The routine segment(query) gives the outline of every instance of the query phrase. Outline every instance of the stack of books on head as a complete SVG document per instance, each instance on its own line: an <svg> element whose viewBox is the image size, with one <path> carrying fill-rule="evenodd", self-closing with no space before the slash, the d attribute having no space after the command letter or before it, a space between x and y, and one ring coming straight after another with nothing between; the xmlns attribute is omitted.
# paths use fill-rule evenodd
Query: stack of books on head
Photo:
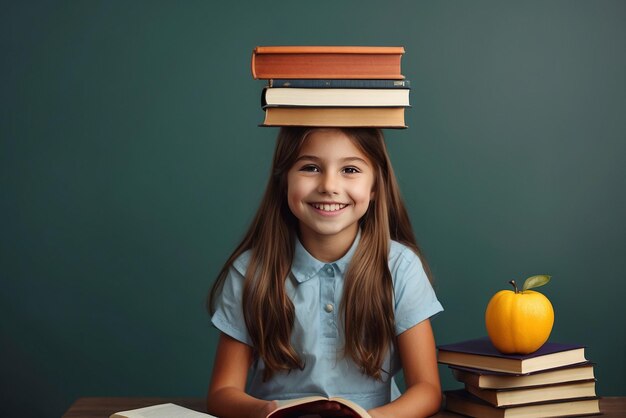
<svg viewBox="0 0 626 418"><path fill-rule="evenodd" d="M393 128L405 128L405 109L410 106L409 101L410 82L401 74L401 59L404 53L404 47L334 46L259 46L254 49L252 56L252 74L255 79L269 80L267 86L263 89L261 101L266 116L262 126L370 127Z"/></svg>
<svg viewBox="0 0 626 418"><path fill-rule="evenodd" d="M438 346L438 362L449 366L455 378L466 385L464 389L445 391L447 410L472 417L490 418L495 417L505 418L514 417L556 417L590 415L599 414L599 399L596 394L594 372L594 365L585 358L585 346L547 342L534 353L523 355L503 354L497 351L488 338L482 338L457 343Z"/></svg>

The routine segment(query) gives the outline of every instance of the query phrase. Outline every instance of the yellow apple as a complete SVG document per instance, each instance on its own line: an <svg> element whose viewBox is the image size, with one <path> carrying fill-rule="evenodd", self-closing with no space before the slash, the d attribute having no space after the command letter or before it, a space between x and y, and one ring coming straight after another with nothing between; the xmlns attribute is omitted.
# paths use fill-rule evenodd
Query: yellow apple
<svg viewBox="0 0 626 418"><path fill-rule="evenodd" d="M515 290L503 290L496 293L491 299L486 308L485 320L488 336L495 347L501 352L507 354L529 354L540 348L548 339L554 323L554 312L553 307L548 298L541 293L529 289L544 285L550 280L550 276L544 275L530 276L525 282L523 288L520 292L514 280L510 281Z"/></svg>

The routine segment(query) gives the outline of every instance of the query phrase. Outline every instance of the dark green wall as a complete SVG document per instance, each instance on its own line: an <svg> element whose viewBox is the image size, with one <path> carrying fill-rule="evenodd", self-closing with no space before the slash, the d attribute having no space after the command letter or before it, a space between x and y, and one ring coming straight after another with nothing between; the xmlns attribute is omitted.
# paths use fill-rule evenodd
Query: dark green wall
<svg viewBox="0 0 626 418"><path fill-rule="evenodd" d="M222 2L67 1L59 2L7 2L0 6L1 79L0 218L0 348L1 416L58 417L78 396L202 396L207 388L216 336L204 311L204 297L214 276L248 224L265 183L276 130L257 127L263 116L258 103L263 82L251 80L249 60L255 45L300 44L404 45L403 73L414 83L407 130L387 132L389 147L419 240L434 270L436 291L447 310L433 321L438 342L445 343L484 335L483 312L492 293L507 287L506 281L540 273L552 274L554 280L542 290L552 301L557 314L552 340L587 344L589 358L596 362L600 395L626 395L625 289L626 211L626 4L622 1L322 2ZM455 387L447 369L441 368L444 388Z"/></svg>

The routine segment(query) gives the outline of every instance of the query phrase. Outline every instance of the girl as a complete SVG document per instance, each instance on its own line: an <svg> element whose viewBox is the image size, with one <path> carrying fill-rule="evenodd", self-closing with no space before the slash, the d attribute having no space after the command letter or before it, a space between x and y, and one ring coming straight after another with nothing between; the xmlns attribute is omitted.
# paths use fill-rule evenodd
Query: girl
<svg viewBox="0 0 626 418"><path fill-rule="evenodd" d="M442 309L429 282L385 147L382 131L378 129L328 129L282 128L278 136L270 180L255 218L245 236L223 267L209 297L213 324L221 331L208 397L208 413L222 417L264 417L278 406L275 401L313 395L338 396L357 402L374 417L410 418L431 415L439 409L441 397L434 339L429 318ZM348 415L336 403L328 402L319 413L335 416ZM401 396L393 378L402 367L408 389Z"/></svg>

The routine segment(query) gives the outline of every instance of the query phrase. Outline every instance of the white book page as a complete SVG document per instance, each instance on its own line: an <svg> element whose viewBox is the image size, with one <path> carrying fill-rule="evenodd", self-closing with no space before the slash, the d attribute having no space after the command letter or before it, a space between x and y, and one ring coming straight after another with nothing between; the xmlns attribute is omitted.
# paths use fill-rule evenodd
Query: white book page
<svg viewBox="0 0 626 418"><path fill-rule="evenodd" d="M112 415L111 417L142 418L217 418L207 414L202 413L170 403L142 408L120 412Z"/></svg>

